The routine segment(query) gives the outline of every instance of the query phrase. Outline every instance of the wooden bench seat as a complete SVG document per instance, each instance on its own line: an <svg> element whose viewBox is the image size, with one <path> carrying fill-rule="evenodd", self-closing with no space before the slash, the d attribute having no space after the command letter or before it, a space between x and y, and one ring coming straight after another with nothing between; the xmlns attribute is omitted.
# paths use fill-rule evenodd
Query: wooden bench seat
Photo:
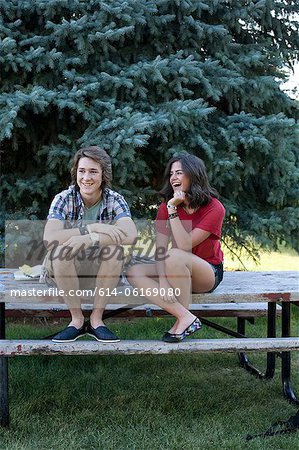
<svg viewBox="0 0 299 450"><path fill-rule="evenodd" d="M0 340L0 356L22 356L45 355L125 355L148 354L196 353L209 352L242 352L246 351L263 352L271 352L299 350L299 338L270 338L266 339L262 338L234 338L232 339L192 339L174 344L168 344L161 341L151 340L126 340L116 343L101 343L94 341L81 340L70 343L56 343L46 340Z"/></svg>

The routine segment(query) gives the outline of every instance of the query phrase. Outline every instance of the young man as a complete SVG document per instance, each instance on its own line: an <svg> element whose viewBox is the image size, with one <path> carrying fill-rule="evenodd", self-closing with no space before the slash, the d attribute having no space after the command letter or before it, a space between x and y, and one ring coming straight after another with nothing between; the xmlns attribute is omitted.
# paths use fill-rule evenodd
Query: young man
<svg viewBox="0 0 299 450"><path fill-rule="evenodd" d="M102 149L96 146L92 146L81 149L75 154L71 171L72 179L72 186L56 195L50 207L44 234L44 239L49 250L44 264L47 276L55 280L58 288L64 292L64 299L69 308L72 319L70 325L51 339L55 342L70 342L74 341L86 333L101 342L115 342L119 341L118 337L104 325L102 318L107 301L105 295L113 290L117 285L122 268L121 244L133 244L137 237L137 231L131 216L129 208L123 197L109 188L112 179L111 160L107 153ZM79 276L82 272L82 268L86 271L82 274L89 277L93 271L95 278L96 293L94 301L94 306L89 322L85 324L79 295Z"/></svg>

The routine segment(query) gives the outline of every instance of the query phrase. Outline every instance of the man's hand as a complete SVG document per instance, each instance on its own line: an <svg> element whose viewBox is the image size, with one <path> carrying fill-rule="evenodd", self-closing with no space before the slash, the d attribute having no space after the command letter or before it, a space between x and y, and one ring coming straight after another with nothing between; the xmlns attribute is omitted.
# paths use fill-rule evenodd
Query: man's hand
<svg viewBox="0 0 299 450"><path fill-rule="evenodd" d="M121 244L123 239L126 237L126 233L119 227L115 225L104 224L100 223L94 223L89 225L88 224L88 228L91 232L95 232L99 234L100 242L101 244L101 240L100 236L103 234L109 236L112 241L112 243L117 244Z"/></svg>
<svg viewBox="0 0 299 450"><path fill-rule="evenodd" d="M87 235L73 236L68 239L62 246L63 250L63 255L66 257L75 257L80 251L85 249L91 246L92 242L90 237L87 233Z"/></svg>

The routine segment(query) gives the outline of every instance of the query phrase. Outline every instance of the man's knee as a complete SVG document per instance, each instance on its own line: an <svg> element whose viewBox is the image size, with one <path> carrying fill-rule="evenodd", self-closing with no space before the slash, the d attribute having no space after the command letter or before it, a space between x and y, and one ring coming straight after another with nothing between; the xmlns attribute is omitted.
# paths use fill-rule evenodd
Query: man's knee
<svg viewBox="0 0 299 450"><path fill-rule="evenodd" d="M110 245L103 247L100 252L99 258L100 260L101 266L109 268L118 268L121 270L123 265L124 259L124 252L122 247L115 245Z"/></svg>
<svg viewBox="0 0 299 450"><path fill-rule="evenodd" d="M65 250L65 247L61 246L59 246L50 252L49 257L49 261L51 261L52 268L55 274L59 273L57 274L67 273L75 264L74 257L70 257Z"/></svg>

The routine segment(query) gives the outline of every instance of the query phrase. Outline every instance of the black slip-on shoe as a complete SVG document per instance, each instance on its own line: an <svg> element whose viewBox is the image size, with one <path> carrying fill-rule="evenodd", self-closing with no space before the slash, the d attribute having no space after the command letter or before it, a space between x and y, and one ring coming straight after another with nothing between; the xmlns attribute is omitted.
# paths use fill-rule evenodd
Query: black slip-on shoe
<svg viewBox="0 0 299 450"><path fill-rule="evenodd" d="M87 326L86 331L88 335L96 339L97 341L110 343L119 342L120 340L114 333L105 326L100 326L96 328L93 328L88 322Z"/></svg>
<svg viewBox="0 0 299 450"><path fill-rule="evenodd" d="M199 319L197 317L183 332L179 334L175 334L165 333L161 339L165 342L172 343L179 342L183 340L195 332L201 329L202 325Z"/></svg>
<svg viewBox="0 0 299 450"><path fill-rule="evenodd" d="M185 336L185 337L189 336L195 332L201 329L202 328L202 324L198 317L185 329L185 330L182 334L186 335Z"/></svg>
<svg viewBox="0 0 299 450"><path fill-rule="evenodd" d="M73 326L69 326L67 327L63 330L55 335L52 339L52 341L58 343L69 342L73 342L86 334L86 327L84 323L83 326L79 329Z"/></svg>
<svg viewBox="0 0 299 450"><path fill-rule="evenodd" d="M172 334L168 332L165 332L162 337L162 341L168 343L180 342L179 341L179 339L177 339L175 334Z"/></svg>
<svg viewBox="0 0 299 450"><path fill-rule="evenodd" d="M162 340L165 342L169 342L169 339L174 335L172 334L167 331L167 332L164 333L162 337Z"/></svg>

